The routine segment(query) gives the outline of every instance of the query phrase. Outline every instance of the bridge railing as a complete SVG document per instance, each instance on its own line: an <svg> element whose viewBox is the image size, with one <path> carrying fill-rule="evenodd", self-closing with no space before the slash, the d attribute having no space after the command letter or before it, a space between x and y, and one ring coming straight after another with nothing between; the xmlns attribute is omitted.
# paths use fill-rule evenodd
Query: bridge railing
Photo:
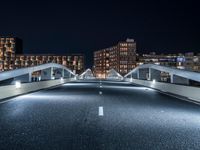
<svg viewBox="0 0 200 150"><path fill-rule="evenodd" d="M78 79L82 80L87 79L85 80L90 79L95 79L94 75L91 69L86 69L83 73L78 76Z"/></svg>
<svg viewBox="0 0 200 150"><path fill-rule="evenodd" d="M106 79L111 80L119 80L119 81L123 80L123 76L118 73L115 69L110 69L107 74Z"/></svg>
<svg viewBox="0 0 200 150"><path fill-rule="evenodd" d="M162 91L166 93L170 93L176 95L189 99L194 100L200 102L200 73L183 70L167 67L158 65L150 64L146 64L137 67L124 76L124 80L152 88Z"/></svg>
<svg viewBox="0 0 200 150"><path fill-rule="evenodd" d="M27 93L47 88L61 84L71 81L76 80L76 77L74 73L69 69L62 65L57 64L53 63L47 63L49 64L45 64L32 67L23 68L9 71L1 72L0 75L0 99L2 99Z"/></svg>
<svg viewBox="0 0 200 150"><path fill-rule="evenodd" d="M16 81L27 82L41 81L48 80L52 80L62 78L70 78L75 76L75 74L69 69L62 65L54 63L46 63L48 64L44 64L36 66L24 68L7 71L1 72L0 75L0 85L1 83L5 83L5 84L10 82L13 83ZM34 81L34 78L38 78L36 79Z"/></svg>

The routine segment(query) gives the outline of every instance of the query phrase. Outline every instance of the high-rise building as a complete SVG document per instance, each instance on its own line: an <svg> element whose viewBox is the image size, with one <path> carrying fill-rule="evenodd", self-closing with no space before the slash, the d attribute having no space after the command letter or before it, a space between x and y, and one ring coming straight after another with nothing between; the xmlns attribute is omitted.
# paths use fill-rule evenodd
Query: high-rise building
<svg viewBox="0 0 200 150"><path fill-rule="evenodd" d="M22 40L16 37L0 37L0 72L3 71L14 69L15 54L22 54L23 51Z"/></svg>
<svg viewBox="0 0 200 150"><path fill-rule="evenodd" d="M109 62L110 56L109 58L110 49L108 48L106 49L105 49L94 52L94 72L96 77L99 78L106 78L106 74L108 73L110 66L109 68L110 63L109 65L110 60Z"/></svg>
<svg viewBox="0 0 200 150"><path fill-rule="evenodd" d="M122 75L124 75L136 67L136 42L132 39L128 39L125 41L119 42L118 44L109 48L99 50L94 52L94 72L97 78L104 78L106 77L108 72L110 69L114 69Z"/></svg>
<svg viewBox="0 0 200 150"><path fill-rule="evenodd" d="M130 71L136 67L136 42L132 39L128 39L124 42L119 42L118 45L113 47L110 54L110 57L114 59L113 60L116 60L117 63L116 64L111 58L110 67L112 69L114 69L122 75L124 75L128 73Z"/></svg>

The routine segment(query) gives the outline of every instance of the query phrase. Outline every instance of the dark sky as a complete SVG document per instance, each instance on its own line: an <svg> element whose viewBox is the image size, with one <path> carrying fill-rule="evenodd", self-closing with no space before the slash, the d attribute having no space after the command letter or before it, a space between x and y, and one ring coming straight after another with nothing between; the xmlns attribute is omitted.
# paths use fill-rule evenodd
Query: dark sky
<svg viewBox="0 0 200 150"><path fill-rule="evenodd" d="M83 0L78 1L72 0L67 0L63 1L59 0L9 0L5 0L0 2L0 12L1 16L0 27L0 35L14 35L23 39L24 43L24 49L25 53L80 53L85 53L87 58L87 67L92 60L93 51L114 45L121 40L125 40L127 37L136 39L138 46L137 51L140 53L146 53L151 51L172 53L192 51L196 52L200 52L200 8L198 1L190 0L140 0L124 1L95 0L91 1Z"/></svg>

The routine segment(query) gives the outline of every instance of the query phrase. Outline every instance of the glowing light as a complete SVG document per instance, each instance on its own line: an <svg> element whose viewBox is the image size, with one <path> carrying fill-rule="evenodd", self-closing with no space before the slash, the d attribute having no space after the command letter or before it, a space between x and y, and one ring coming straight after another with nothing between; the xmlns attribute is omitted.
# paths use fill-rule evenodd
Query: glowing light
<svg viewBox="0 0 200 150"><path fill-rule="evenodd" d="M63 77L61 77L60 80L61 83L65 82L64 81Z"/></svg>
<svg viewBox="0 0 200 150"><path fill-rule="evenodd" d="M152 83L155 84L156 82L156 80L154 78Z"/></svg>
<svg viewBox="0 0 200 150"><path fill-rule="evenodd" d="M54 80L55 80L55 76L52 76L51 79Z"/></svg>
<svg viewBox="0 0 200 150"><path fill-rule="evenodd" d="M15 87L18 89L21 88L21 82L20 81L16 81L15 83Z"/></svg>

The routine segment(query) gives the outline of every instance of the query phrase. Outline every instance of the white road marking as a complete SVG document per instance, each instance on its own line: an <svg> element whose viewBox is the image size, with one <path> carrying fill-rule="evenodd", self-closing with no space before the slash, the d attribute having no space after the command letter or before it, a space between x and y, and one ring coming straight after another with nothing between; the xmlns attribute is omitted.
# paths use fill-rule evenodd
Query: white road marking
<svg viewBox="0 0 200 150"><path fill-rule="evenodd" d="M99 95L102 95L102 91L99 91Z"/></svg>
<svg viewBox="0 0 200 150"><path fill-rule="evenodd" d="M99 111L98 115L100 116L104 116L103 107L104 106L99 106Z"/></svg>

